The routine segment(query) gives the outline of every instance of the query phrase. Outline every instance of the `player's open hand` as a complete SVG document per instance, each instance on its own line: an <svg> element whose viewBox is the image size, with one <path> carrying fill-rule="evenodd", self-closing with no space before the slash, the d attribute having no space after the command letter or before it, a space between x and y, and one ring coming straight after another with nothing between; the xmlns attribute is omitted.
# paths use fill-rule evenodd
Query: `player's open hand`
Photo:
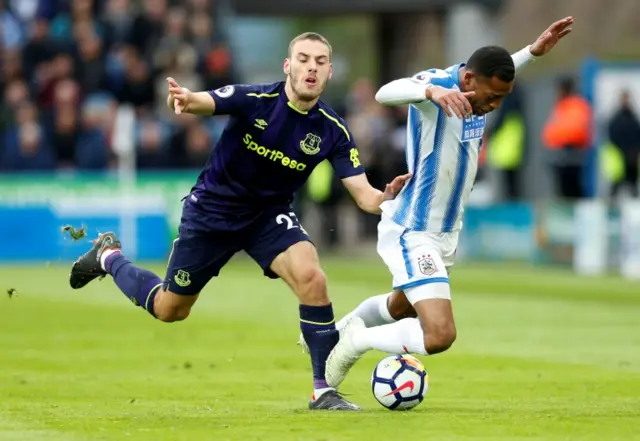
<svg viewBox="0 0 640 441"><path fill-rule="evenodd" d="M167 80L169 87L169 94L167 99L167 103L170 109L174 110L175 114L180 115L186 108L188 104L189 98L189 90L185 88L179 86L175 79L168 77Z"/></svg>
<svg viewBox="0 0 640 441"><path fill-rule="evenodd" d="M535 42L531 45L530 50L531 54L538 57L546 54L564 37L569 34L572 30L571 26L574 22L573 17L569 16L552 24L549 28L542 33Z"/></svg>
<svg viewBox="0 0 640 441"><path fill-rule="evenodd" d="M411 178L412 174L410 173L404 175L398 176L389 184L386 185L385 190L383 194L383 201L394 199L397 195L402 189L407 181Z"/></svg>
<svg viewBox="0 0 640 441"><path fill-rule="evenodd" d="M449 89L438 86L435 86L427 89L427 98L441 106L441 107L448 117L452 117L452 111L458 118L462 119L472 114L472 108L468 98L474 96L476 92L462 92L458 90Z"/></svg>

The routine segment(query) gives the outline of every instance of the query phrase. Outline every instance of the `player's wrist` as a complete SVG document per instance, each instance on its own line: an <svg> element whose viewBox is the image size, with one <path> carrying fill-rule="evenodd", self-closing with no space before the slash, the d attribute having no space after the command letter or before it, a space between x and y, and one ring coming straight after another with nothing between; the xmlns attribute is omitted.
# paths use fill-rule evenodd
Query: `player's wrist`
<svg viewBox="0 0 640 441"><path fill-rule="evenodd" d="M538 59L538 57L531 52L533 45L529 45L512 55L512 57L516 71L517 72L530 63Z"/></svg>
<svg viewBox="0 0 640 441"><path fill-rule="evenodd" d="M518 53L522 53L523 59L525 56L527 61L531 61L535 60L541 56L542 55L535 55L532 51L533 44L529 44Z"/></svg>
<svg viewBox="0 0 640 441"><path fill-rule="evenodd" d="M432 84L427 84L425 87L425 97L427 100L431 100L433 97L433 91L434 85Z"/></svg>
<svg viewBox="0 0 640 441"><path fill-rule="evenodd" d="M183 111L186 113L189 113L190 107L192 103L193 99L192 92L185 88L183 88L183 92L185 97L184 103L184 107Z"/></svg>

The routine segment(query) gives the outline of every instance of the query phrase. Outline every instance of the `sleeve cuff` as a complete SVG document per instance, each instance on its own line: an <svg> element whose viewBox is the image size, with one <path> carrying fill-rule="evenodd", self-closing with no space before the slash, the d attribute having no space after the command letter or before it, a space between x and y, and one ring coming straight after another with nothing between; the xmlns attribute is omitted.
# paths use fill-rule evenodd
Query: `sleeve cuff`
<svg viewBox="0 0 640 441"><path fill-rule="evenodd" d="M529 45L512 55L516 71L520 70L523 67L529 63L539 58L533 55L530 51L531 45Z"/></svg>

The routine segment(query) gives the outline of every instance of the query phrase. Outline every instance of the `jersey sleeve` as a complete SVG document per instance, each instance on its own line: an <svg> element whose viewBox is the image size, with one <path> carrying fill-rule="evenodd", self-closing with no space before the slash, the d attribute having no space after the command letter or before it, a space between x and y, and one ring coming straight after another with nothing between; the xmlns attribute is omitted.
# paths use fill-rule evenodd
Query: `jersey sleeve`
<svg viewBox="0 0 640 441"><path fill-rule="evenodd" d="M382 86L376 94L375 99L380 103L384 105L398 105L415 104L425 102L426 98L426 90L432 86L439 86L451 89L455 87L455 82L447 72L431 69L431 70L419 72L410 77L395 80Z"/></svg>
<svg viewBox="0 0 640 441"><path fill-rule="evenodd" d="M215 103L215 115L238 115L246 113L250 105L250 93L254 92L250 85L228 85L217 89L209 91Z"/></svg>
<svg viewBox="0 0 640 441"><path fill-rule="evenodd" d="M455 88L455 82L451 76L447 72L431 69L432 70L422 71L417 73L410 78L411 81L417 84L424 86L430 85L443 87L449 89Z"/></svg>
<svg viewBox="0 0 640 441"><path fill-rule="evenodd" d="M365 171L360 161L358 150L352 135L348 129L344 129L344 134L340 136L337 146L334 149L332 153L328 158L339 178L343 179L361 174Z"/></svg>

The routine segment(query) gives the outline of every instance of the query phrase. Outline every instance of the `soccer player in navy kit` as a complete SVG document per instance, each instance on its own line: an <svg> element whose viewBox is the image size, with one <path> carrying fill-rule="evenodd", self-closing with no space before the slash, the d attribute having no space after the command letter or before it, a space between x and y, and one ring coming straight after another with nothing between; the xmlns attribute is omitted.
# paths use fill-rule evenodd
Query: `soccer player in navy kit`
<svg viewBox="0 0 640 441"><path fill-rule="evenodd" d="M320 267L317 252L291 208L293 195L305 182L314 168L325 159L329 161L360 208L370 213L380 213L380 204L385 200L393 199L410 175L399 176L382 192L370 186L360 162L354 140L343 119L318 99L331 76L331 47L325 38L316 33L306 33L294 38L289 47L289 55L283 64L287 81L264 85L232 85L210 92L192 92L179 86L174 79L168 78L169 88L168 105L177 115L184 112L201 115L231 115L228 124L197 181L185 199L178 237L174 242L165 279L132 264L120 251L121 245L114 233L100 234L92 248L73 264L69 284L77 290L96 278L110 274L119 288L134 304L147 310L153 317L166 322L185 320L201 290L213 278L235 253L244 250L258 263L268 278L282 278L299 298L300 326L311 353L315 390L309 403L309 409L361 410L327 385L325 378L325 360L339 339L324 274Z"/></svg>

